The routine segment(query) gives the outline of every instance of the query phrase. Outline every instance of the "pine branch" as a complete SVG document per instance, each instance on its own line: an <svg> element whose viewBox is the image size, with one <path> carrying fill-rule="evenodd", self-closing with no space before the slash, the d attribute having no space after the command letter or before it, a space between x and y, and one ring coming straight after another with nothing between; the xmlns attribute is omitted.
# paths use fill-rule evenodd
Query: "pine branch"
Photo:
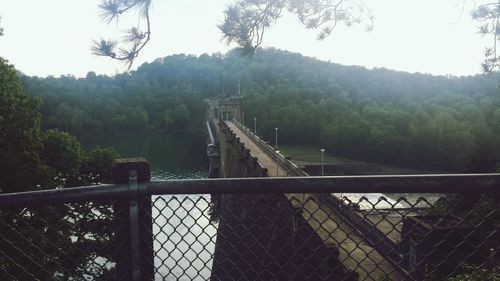
<svg viewBox="0 0 500 281"><path fill-rule="evenodd" d="M150 40L151 32L150 15L149 15L151 3L151 0L103 0L100 7L102 11L101 16L102 20L109 24L113 21L118 20L121 15L134 10L139 12L139 19L143 19L146 23L146 31L141 31L139 27L134 27L129 29L120 41L102 39L99 41L93 41L93 45L91 48L93 54L100 56L106 56L116 60L123 61L128 67L129 70L139 53L147 44ZM118 51L114 50L118 47Z"/></svg>
<svg viewBox="0 0 500 281"><path fill-rule="evenodd" d="M373 17L370 10L360 2L356 0L238 0L235 4L228 7L225 11L225 21L218 26L223 34L223 39L228 44L234 42L245 49L255 50L263 41L264 34L268 28L274 24L281 16L284 9L297 16L300 22L310 29L320 29L317 39L321 40L329 36L340 21L348 26L365 22L367 23L367 31L371 30L373 26Z"/></svg>
<svg viewBox="0 0 500 281"><path fill-rule="evenodd" d="M2 27L0 27L0 36L3 36L4 34L4 28ZM1 15L0 17L0 23L1 21Z"/></svg>
<svg viewBox="0 0 500 281"><path fill-rule="evenodd" d="M471 12L471 15L473 19L481 23L479 27L479 33L485 36L491 36L492 40L492 46L485 49L485 58L481 65L483 72L490 73L500 68L500 58L497 54L497 43L500 38L499 36L500 32L500 0L496 1L498 2L493 2L480 5Z"/></svg>

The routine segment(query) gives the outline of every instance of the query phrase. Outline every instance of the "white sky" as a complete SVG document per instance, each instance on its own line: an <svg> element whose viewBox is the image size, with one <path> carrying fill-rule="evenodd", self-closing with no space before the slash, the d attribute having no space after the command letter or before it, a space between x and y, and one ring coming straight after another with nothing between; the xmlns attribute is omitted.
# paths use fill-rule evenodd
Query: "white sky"
<svg viewBox="0 0 500 281"><path fill-rule="evenodd" d="M295 17L287 14L265 35L263 45L301 53L307 56L348 65L360 65L368 67L384 67L392 69L441 75L469 75L479 73L484 49L492 41L477 34L477 24L471 20L469 11L474 5L474 0L366 0L366 5L370 7L375 17L374 30L366 33L363 25L352 27L338 26L331 36L322 41L316 41L317 31L307 29L299 24ZM107 25L99 19L98 0L0 0L0 26L4 27L5 35L0 38L0 56L6 58L20 70L27 74L41 76L71 74L84 77L89 70L101 74L113 74L127 70L121 63L107 58L93 56L90 51L91 40L101 38L119 38L119 32L129 28L138 21L135 16ZM135 62L134 68L147 61L177 53L194 54L225 52L234 46L228 47L221 40L221 34L215 25L223 20L223 10L230 0L154 0L152 16L152 39ZM463 15L461 6L463 2L467 3Z"/></svg>

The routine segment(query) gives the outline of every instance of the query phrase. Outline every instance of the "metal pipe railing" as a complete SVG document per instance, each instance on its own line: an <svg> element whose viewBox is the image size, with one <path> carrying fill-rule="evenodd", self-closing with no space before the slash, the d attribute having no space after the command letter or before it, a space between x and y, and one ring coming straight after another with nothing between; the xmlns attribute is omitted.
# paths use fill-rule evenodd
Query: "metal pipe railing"
<svg viewBox="0 0 500 281"><path fill-rule="evenodd" d="M263 150L269 155L276 159L276 160L282 167L282 168L286 170L288 175L293 176L310 176L306 172L299 168L296 164L289 160L282 154L276 151L273 147L268 144L262 139L248 128L243 125L236 120L232 122L248 137Z"/></svg>
<svg viewBox="0 0 500 281"><path fill-rule="evenodd" d="M109 184L89 186L5 194L0 194L0 209L6 208L100 200L108 200L132 198L139 196L170 194L239 194L302 193L477 193L500 193L500 172L491 174L437 174L415 175L374 175L352 176L304 177L269 178L228 178L206 179L180 179L160 181L152 181L140 183L141 187L139 193L131 191L127 184Z"/></svg>

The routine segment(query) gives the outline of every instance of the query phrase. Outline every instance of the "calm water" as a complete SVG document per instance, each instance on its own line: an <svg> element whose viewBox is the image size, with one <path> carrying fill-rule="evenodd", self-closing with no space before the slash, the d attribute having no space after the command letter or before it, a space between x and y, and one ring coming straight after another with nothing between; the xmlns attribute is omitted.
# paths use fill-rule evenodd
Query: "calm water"
<svg viewBox="0 0 500 281"><path fill-rule="evenodd" d="M206 137L203 133L181 132L157 133L148 132L150 133L137 132L139 133L113 134L104 134L78 137L84 148L88 149L94 146L112 146L120 153L122 157L144 157L149 163L151 167L152 179L156 180L180 178L203 178L207 177L208 171L208 162L206 154Z"/></svg>
<svg viewBox="0 0 500 281"><path fill-rule="evenodd" d="M154 259L156 271L155 280L208 280L210 276L216 239L218 224L210 222L209 209L210 195L159 195L152 198L154 202L152 215L155 219L153 226L155 258ZM206 156L206 136L201 133L146 133L107 135L94 135L79 138L84 148L88 149L94 146L112 146L124 157L144 157L150 163L153 180L160 180L180 178L206 178L208 173L208 160ZM347 197L353 201L362 203L361 208L371 209L381 194L377 194L374 198L368 194L345 194L335 194L339 197ZM401 207L397 194L387 194L387 205L378 203L377 208ZM407 199L416 199L412 193ZM361 195L368 196L361 201Z"/></svg>
<svg viewBox="0 0 500 281"><path fill-rule="evenodd" d="M160 195L152 197L153 203L152 215L155 219L153 226L156 276L154 280L208 280L210 276L218 224L210 222L209 209L210 195ZM152 180L160 180L186 178L206 178L208 174L208 160L206 154L206 136L201 133L174 132L176 133L146 133L84 136L79 138L84 148L88 149L94 146L112 146L124 157L143 157L150 163Z"/></svg>

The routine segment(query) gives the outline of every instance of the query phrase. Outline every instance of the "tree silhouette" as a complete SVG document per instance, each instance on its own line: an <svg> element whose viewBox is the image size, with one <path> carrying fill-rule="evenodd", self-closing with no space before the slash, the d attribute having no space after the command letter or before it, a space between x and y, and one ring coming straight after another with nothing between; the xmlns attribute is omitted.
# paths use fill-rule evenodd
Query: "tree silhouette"
<svg viewBox="0 0 500 281"><path fill-rule="evenodd" d="M0 36L3 36L4 35L3 31L4 33L4 28L2 27L0 27ZM0 22L1 20L1 15L0 17Z"/></svg>
<svg viewBox="0 0 500 281"><path fill-rule="evenodd" d="M235 42L241 47L253 52L262 42L265 31L279 19L285 10L297 16L301 23L310 29L320 29L317 38L321 40L329 36L338 24L343 23L349 26L353 24L358 24L363 22L367 22L367 29L371 30L373 22L373 17L369 9L361 1L339 0L239 0L234 5L230 5L225 11L225 21L217 27L223 32L223 37L228 44Z"/></svg>
<svg viewBox="0 0 500 281"><path fill-rule="evenodd" d="M499 36L500 30L500 0L480 5L471 12L472 18L480 23L479 29L479 33L485 35L491 36L493 41L492 46L485 48L485 59L481 65L484 71L488 73L498 69L500 65L500 58L497 54L497 44L498 40L500 40Z"/></svg>
<svg viewBox="0 0 500 281"><path fill-rule="evenodd" d="M348 26L359 23L367 22L367 30L372 28L373 17L367 7L358 0L237 0L235 4L228 6L224 12L225 16L224 22L218 26L223 33L223 38L229 44L234 42L252 54L262 42L265 31L279 19L284 11L297 15L298 19L309 29L320 29L318 39L323 39L330 35L335 27L342 22ZM145 22L146 31L142 31L139 26L129 29L120 43L123 47L118 47L119 41L101 39L93 42L92 51L96 55L109 57L125 62L130 68L134 60L150 39L151 33L150 16L151 0L103 0L99 7L102 11L101 18L108 23L115 21L122 15L133 11L139 13L139 19Z"/></svg>
<svg viewBox="0 0 500 281"><path fill-rule="evenodd" d="M108 23L118 20L119 16L125 13L132 12L137 12L140 19L144 20L146 31L142 31L141 26L133 27L126 31L122 41L120 42L122 47L120 47L116 50L118 43L116 40L108 40L102 39L98 41L94 41L91 50L95 55L106 56L125 62L128 66L130 68L139 53L150 40L151 33L150 14L151 0L103 0L100 6L98 6L102 9L101 18Z"/></svg>
<svg viewBox="0 0 500 281"><path fill-rule="evenodd" d="M329 36L340 22L348 26L355 24L365 23L367 31L373 28L373 17L369 8L365 6L361 0L237 0L234 4L228 6L224 12L225 17L223 22L217 26L223 32L223 38L227 44L236 43L245 50L247 54L253 54L256 48L261 45L266 31L286 12L296 15L301 23L310 29L320 29L317 38L321 40ZM139 26L129 29L119 44L125 47L118 47L118 41L101 39L93 43L92 50L94 54L124 61L130 68L138 54L150 40L151 32L150 18L149 14L152 0L102 0L100 7L102 11L101 18L108 23L118 19L123 13L138 12L140 20L144 20L146 32L142 30ZM500 0L479 5L471 11L472 18L481 24L479 30L480 34L491 36L493 41L492 46L485 48L485 59L481 64L485 72L491 72L500 68L500 58L497 54L497 43L500 31ZM0 35L3 30L0 27Z"/></svg>

